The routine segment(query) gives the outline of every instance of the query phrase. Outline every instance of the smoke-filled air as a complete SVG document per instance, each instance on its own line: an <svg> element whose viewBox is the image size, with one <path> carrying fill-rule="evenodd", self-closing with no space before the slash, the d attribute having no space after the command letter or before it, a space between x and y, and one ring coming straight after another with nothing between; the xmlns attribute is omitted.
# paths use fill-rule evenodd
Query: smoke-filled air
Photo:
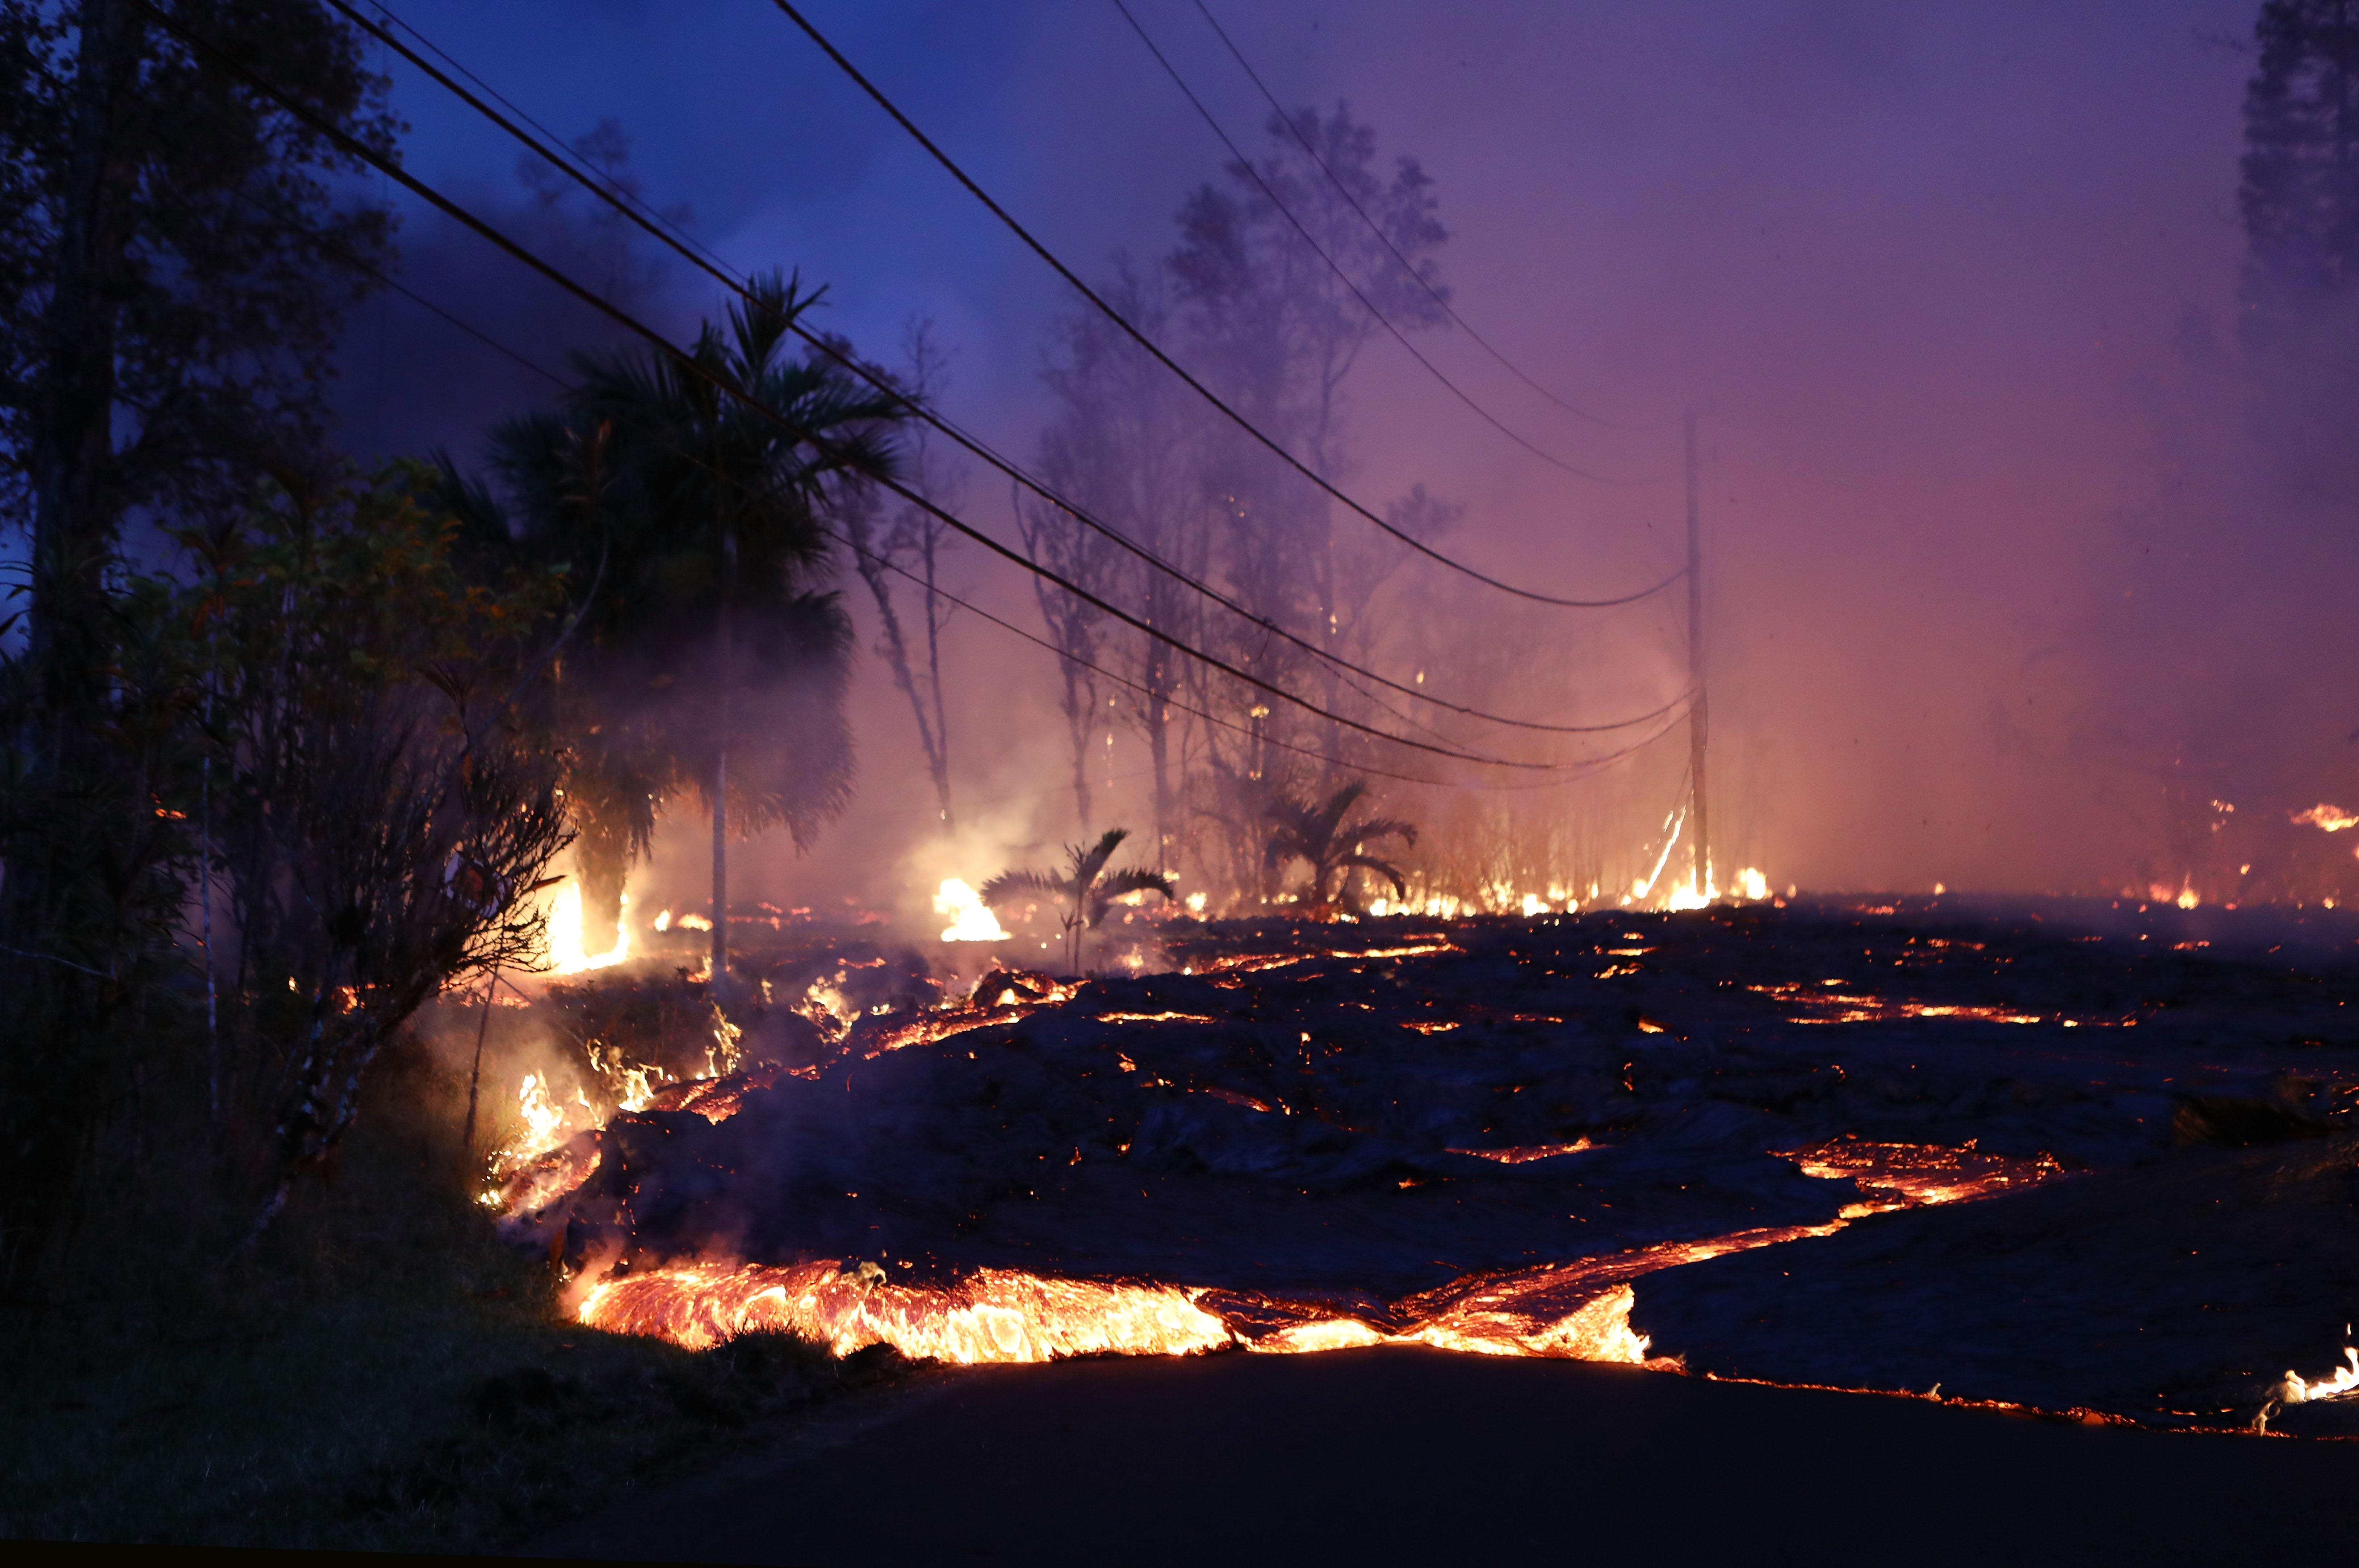
<svg viewBox="0 0 2359 1568"><path fill-rule="evenodd" d="M1055 1518L995 1483L888 1541L873 1521L969 1421L1071 1433L1115 1387L1169 1414L1103 1417L1190 1464L1188 1399L1260 1400L1309 1435L1427 1446L1439 1421L1612 1492L1590 1450L1677 1409L1748 1474L1753 1414L1835 1453L1951 1454L1877 1486L1912 1519L2031 1460L1972 1410L2147 1433L2055 1458L2057 1541L2188 1475L2277 1497L2315 1443L2211 1473L2158 1432L2357 1435L2359 1255L2344 1234L2359 1085L2359 702L2343 686L2359 655L2359 7L2339 0L2161 0L2132 5L1097 0L1056 5L0 0L7 613L0 632L0 1304L35 1415L8 1418L0 1535L214 1544L926 1562ZM1339 1552L1526 1550L1529 1498L1385 1494L1342 1457L1299 1487L1176 1522L1122 1503L1125 1561L1321 1560L1282 1521L1336 1519ZM757 1452L777 1486L708 1479Z"/></svg>

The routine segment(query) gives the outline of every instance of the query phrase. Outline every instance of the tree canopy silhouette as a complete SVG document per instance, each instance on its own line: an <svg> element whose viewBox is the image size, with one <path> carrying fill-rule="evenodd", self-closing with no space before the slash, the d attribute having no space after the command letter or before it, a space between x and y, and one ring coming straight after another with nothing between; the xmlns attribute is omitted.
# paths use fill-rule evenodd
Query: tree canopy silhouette
<svg viewBox="0 0 2359 1568"><path fill-rule="evenodd" d="M1354 781L1337 789L1323 802L1281 795L1266 811L1274 825L1266 850L1268 866L1275 869L1296 858L1308 862L1311 869L1309 905L1325 909L1344 891L1342 885L1329 891L1340 873L1345 885L1353 869L1365 869L1384 877L1392 884L1397 897L1406 897L1404 875L1395 864L1362 852L1361 846L1369 841L1396 837L1413 846L1417 837L1416 825L1402 820L1370 817L1348 823L1343 819L1368 790L1365 781Z"/></svg>

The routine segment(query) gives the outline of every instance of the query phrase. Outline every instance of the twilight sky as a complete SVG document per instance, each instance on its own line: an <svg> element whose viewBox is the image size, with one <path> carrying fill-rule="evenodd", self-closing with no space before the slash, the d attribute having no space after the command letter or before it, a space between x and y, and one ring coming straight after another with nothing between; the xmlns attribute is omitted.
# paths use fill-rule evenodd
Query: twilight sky
<svg viewBox="0 0 2359 1568"><path fill-rule="evenodd" d="M1522 455L1381 342L1351 384L1356 493L1377 504L1420 482L1469 507L1452 547L1484 567L1551 592L1624 591L1674 561L1681 534L1676 421L1685 407L1703 419L1720 856L1811 887L2094 887L2168 867L2133 778L2319 649L2333 598L2315 573L2288 599L2232 563L2268 555L2273 517L2232 479L2235 402L2190 347L2234 317L2238 111L2254 0L1910 4L1791 0L1442 4L1207 3L1288 103L1349 102L1393 154L1421 159L1453 235L1441 260L1461 313L1560 393L1626 428L1607 431L1550 409L1457 333L1426 333L1419 345L1498 416L1538 444L1629 484L1582 484ZM886 359L912 315L932 316L955 354L948 408L1003 447L1028 456L1044 410L1036 372L1064 290L766 4L402 0L396 13L564 135L618 120L648 199L690 207L693 232L739 267L786 266L832 288L832 325ZM1086 272L1169 249L1174 208L1225 156L1108 0L967 5L811 0L810 17L1056 251ZM544 385L397 299L363 312L342 393L356 443L469 445L486 418L547 394ZM910 887L1060 835L1055 753L1021 739L1049 702L1047 658L975 624L958 628L964 693L992 716L962 726L962 792L991 806L987 840L907 864ZM853 814L810 862L777 865L780 893L853 886L926 815L907 715L872 660L860 686L864 790ZM592 334L544 289L422 212L405 229L409 284L548 365ZM1499 697L1546 716L1592 715L1676 685L1676 633L1651 607L1566 622L1563 685ZM413 169L548 236L498 134L397 70ZM1189 0L1131 0L1132 9L1240 142L1259 142L1262 106ZM576 223L568 252L683 332L719 300L678 267L646 270ZM1650 833L1677 786L1677 756L1562 797ZM2293 709L2281 747L2325 788L2349 773L2341 717ZM1029 591L970 556L960 574L992 604L1022 611ZM977 519L1005 524L1004 491L975 482ZM1466 637L1486 635L1483 605L1467 602Z"/></svg>

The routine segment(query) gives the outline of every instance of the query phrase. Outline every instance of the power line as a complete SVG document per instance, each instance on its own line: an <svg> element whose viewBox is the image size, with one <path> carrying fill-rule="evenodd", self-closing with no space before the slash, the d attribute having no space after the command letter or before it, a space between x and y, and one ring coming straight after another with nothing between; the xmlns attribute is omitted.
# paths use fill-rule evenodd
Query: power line
<svg viewBox="0 0 2359 1568"><path fill-rule="evenodd" d="M1636 602L1662 591L1681 577L1684 565L1643 591L1597 601L1563 598L1520 588L1481 572L1438 550L1386 521L1334 485L1215 394L1085 282L976 182L788 0L773 0L773 4L949 173L1056 273L1152 356L1238 428L1348 510L1437 562L1513 596L1565 608L1605 608Z"/></svg>
<svg viewBox="0 0 2359 1568"><path fill-rule="evenodd" d="M1485 422L1517 445L1561 472L1600 484L1616 485L1652 484L1659 481L1615 479L1565 462L1509 427L1435 365L1376 304L1318 240L1238 146L1122 0L1111 1L1165 72L1235 160L1234 165L1256 187L1373 319L1439 383ZM1368 216L1346 191L1345 198L1364 221Z"/></svg>
<svg viewBox="0 0 2359 1568"><path fill-rule="evenodd" d="M1400 251L1303 134L1202 0L1193 0L1197 9L1288 131L1414 282L1471 338L1527 387L1555 406L1602 428L1625 431L1632 427L1614 422L1560 397L1517 366L1457 312L1448 300Z"/></svg>
<svg viewBox="0 0 2359 1568"><path fill-rule="evenodd" d="M1512 718L1447 700L1357 664L1269 620L1155 554L896 384L892 377L863 363L829 338L788 317L781 323L806 343L875 387L897 398L917 416L977 457L1136 557L1231 613L1322 661L1409 698L1466 717L1515 728L1551 734L1602 734L1645 724L1685 702L1684 693L1655 710L1619 722L1589 725L1564 725ZM583 169L555 146L554 133L532 121L549 141L538 141L368 20L343 0L330 3L471 108L654 238L718 281L754 309L767 310L722 259L684 235L659 213ZM478 85L484 83L413 27L397 24ZM1404 724L1418 724L1397 709L1356 687L1353 691Z"/></svg>
<svg viewBox="0 0 2359 1568"><path fill-rule="evenodd" d="M239 197L312 242L323 255L398 293L471 338L559 387L566 386L563 376L415 291L286 212L245 192ZM1153 697L1152 690L1133 679L1091 660L1081 659L907 569L889 556L864 548L851 537L821 523L822 531L841 544L930 593L1063 659L1069 659L1128 689ZM1366 766L1266 735L1256 737L1281 749L1336 767L1399 781L1440 788L1521 789L1552 787L1576 781L1580 775L1532 785L1501 786L1421 778ZM1656 733L1622 749L1571 765L1573 769L1600 772L1650 745L1679 721L1675 704L1659 712L1671 716ZM1250 728L1165 694L1161 699L1174 709L1241 735L1255 735Z"/></svg>
<svg viewBox="0 0 2359 1568"><path fill-rule="evenodd" d="M582 284L467 208L345 130L328 116L250 70L234 56L147 0L135 1L158 23L201 50L222 60L228 70L353 157L382 170L410 191L674 360L683 371L824 454L841 457L840 450L761 403L614 302ZM1543 773L1562 773L1577 765L1488 757L1401 736L1332 711L1193 646L1108 602L1073 582L1016 552L890 476L874 475L872 481L1003 558L1143 634L1239 681L1340 726L1404 747L1473 765Z"/></svg>
<svg viewBox="0 0 2359 1568"><path fill-rule="evenodd" d="M1187 703L1166 693L1161 698L1169 706L1204 721L1271 746L1339 768L1403 782L1440 788L1514 789L1549 787L1573 782L1589 772L1601 771L1652 745L1679 722L1675 714L1651 735L1603 756L1564 766L1570 777L1530 785L1504 786L1422 778L1348 761L1318 750L1253 731L1249 727ZM829 528L832 538L920 587L1043 649L1142 694L1157 695L1136 680L1070 652L915 574L888 557L860 547L847 537Z"/></svg>

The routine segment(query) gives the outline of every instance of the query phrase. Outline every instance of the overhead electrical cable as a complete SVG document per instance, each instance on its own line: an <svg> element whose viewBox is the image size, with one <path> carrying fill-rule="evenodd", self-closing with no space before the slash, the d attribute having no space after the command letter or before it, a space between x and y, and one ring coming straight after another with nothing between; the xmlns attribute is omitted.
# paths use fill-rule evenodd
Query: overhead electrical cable
<svg viewBox="0 0 2359 1568"><path fill-rule="evenodd" d="M1515 430L1467 392L1430 359L1351 277L1246 156L1123 1L1111 2L1178 89L1235 160L1234 167L1247 178L1374 320L1435 380L1486 423L1526 451L1565 474L1608 485L1632 485L1659 483L1659 479L1619 479L1567 463ZM1367 216L1354 200L1351 205L1364 219Z"/></svg>
<svg viewBox="0 0 2359 1568"><path fill-rule="evenodd" d="M1681 715L1670 713L1668 722L1652 735L1614 751L1569 765L1567 778L1511 785L1424 778L1372 767L1268 735L1164 693L1163 701L1177 711L1330 766L1428 787L1496 790L1558 787L1625 760L1669 732ZM568 385L560 375L414 290L286 212L244 191L239 197L313 243L323 256L395 291L467 336L557 387ZM822 531L838 542L932 594L1062 659L1069 659L1130 690L1151 696L1154 691L1131 677L1076 656L915 573L888 556L865 549L851 537L823 524Z"/></svg>
<svg viewBox="0 0 2359 1568"><path fill-rule="evenodd" d="M1398 248L1390 236L1365 209L1296 124L1234 42L1210 12L1203 0L1193 0L1197 10L1273 110L1277 117L1404 270L1467 335L1527 387L1558 408L1606 430L1627 430L1635 427L1614 422L1564 399L1530 376L1456 311L1448 299Z"/></svg>
<svg viewBox="0 0 2359 1568"><path fill-rule="evenodd" d="M1324 662L1417 701L1473 719L1509 727L1552 734L1601 734L1646 724L1689 700L1684 692L1654 710L1621 721L1588 725L1554 724L1496 714L1439 696L1361 666L1253 612L1228 595L1164 560L899 386L892 376L859 360L836 341L788 318L781 323L805 343L875 387L901 400L916 416L985 463L1138 559L1241 618ZM536 125L549 140L535 137L380 28L344 0L328 0L337 10L376 37L458 99L622 216L734 293L751 310L768 310L722 258L677 231L677 226L571 159L544 126ZM481 81L408 23L397 24L479 85ZM1368 691L1354 691L1405 724L1417 724Z"/></svg>
<svg viewBox="0 0 2359 1568"><path fill-rule="evenodd" d="M135 0L140 8L195 49L219 59L229 71L359 161L364 162L663 354L687 374L825 455L841 456L841 451L823 438L801 428L705 365L648 324L532 251L476 213L345 130L336 120L256 73L233 54L149 0ZM1183 641L1010 548L893 477L877 475L872 481L994 553L1122 623L1212 670L1332 724L1390 744L1461 762L1527 772L1559 773L1582 765L1492 757L1402 736L1330 710L1285 688Z"/></svg>
<svg viewBox="0 0 2359 1568"><path fill-rule="evenodd" d="M1666 589L1685 575L1685 563L1662 580L1635 593L1604 599L1572 599L1538 593L1496 579L1435 549L1383 518L1333 485L1218 396L1089 285L1016 219L928 136L788 0L771 2L973 196L1088 302L1225 418L1344 508L1439 563L1513 596L1565 608L1606 608L1642 600Z"/></svg>

